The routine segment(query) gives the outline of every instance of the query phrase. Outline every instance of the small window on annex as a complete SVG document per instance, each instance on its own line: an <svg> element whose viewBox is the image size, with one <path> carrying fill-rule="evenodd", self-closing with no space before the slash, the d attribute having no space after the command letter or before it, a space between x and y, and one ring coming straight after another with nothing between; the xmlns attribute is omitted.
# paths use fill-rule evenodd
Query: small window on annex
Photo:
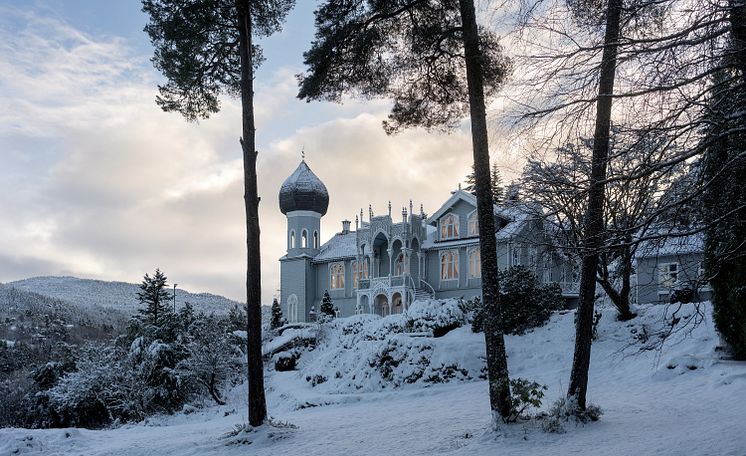
<svg viewBox="0 0 746 456"><path fill-rule="evenodd" d="M677 283L678 279L678 263L664 263L659 266L659 286L667 288L673 287Z"/></svg>
<svg viewBox="0 0 746 456"><path fill-rule="evenodd" d="M440 239L443 240L450 239L454 239L459 237L459 218L456 214L449 213L440 219Z"/></svg>
<svg viewBox="0 0 746 456"><path fill-rule="evenodd" d="M440 261L441 263L441 272L440 277L442 281L451 280L458 280L458 251L454 250L448 250L441 253Z"/></svg>
<svg viewBox="0 0 746 456"><path fill-rule="evenodd" d="M345 277L344 264L345 263L340 262L336 263L332 263L330 266L330 289L344 289L345 285L344 281Z"/></svg>

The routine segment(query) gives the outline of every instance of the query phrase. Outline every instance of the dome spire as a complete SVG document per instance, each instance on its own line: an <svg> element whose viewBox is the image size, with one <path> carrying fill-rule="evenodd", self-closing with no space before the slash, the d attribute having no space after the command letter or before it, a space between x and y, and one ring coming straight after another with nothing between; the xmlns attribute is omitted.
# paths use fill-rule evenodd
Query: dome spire
<svg viewBox="0 0 746 456"><path fill-rule="evenodd" d="M305 152L302 150L302 158L301 162L296 169L285 181L281 187L279 195L279 203L281 212L284 214L295 211L310 211L325 215L328 209L329 197L327 189L323 183L311 170L305 161Z"/></svg>

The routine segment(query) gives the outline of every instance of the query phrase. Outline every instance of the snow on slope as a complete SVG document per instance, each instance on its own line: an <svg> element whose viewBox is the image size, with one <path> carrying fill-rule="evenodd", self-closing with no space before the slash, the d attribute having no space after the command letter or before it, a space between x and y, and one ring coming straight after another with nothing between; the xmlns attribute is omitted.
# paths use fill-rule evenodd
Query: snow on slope
<svg viewBox="0 0 746 456"><path fill-rule="evenodd" d="M111 282L71 277L35 277L5 284L5 285L83 306L98 306L117 309L125 313L134 314L140 306L137 299L138 285L124 282ZM210 313L225 314L234 305L239 303L223 297L207 293L190 293L177 287L177 305L189 302L198 310Z"/></svg>
<svg viewBox="0 0 746 456"><path fill-rule="evenodd" d="M228 393L229 404L222 407L209 407L191 414L154 418L142 424L101 431L0 429L0 455L70 455L111 456L180 455L231 456L300 454L309 456L364 455L575 455L746 456L746 364L718 359L717 336L712 326L710 308L704 309L705 322L685 337L683 333L674 336L662 352L650 351L638 352L640 336L665 323L662 319L664 307L639 307L640 317L626 324L615 321L613 310L606 309L599 327L599 339L593 346L589 399L605 409L601 421L582 426L568 425L565 434L544 434L535 423L505 426L496 434L488 430L487 385L484 381L362 393L335 394L324 388L313 388L296 372L269 372L267 378L269 410L278 419L293 423L297 428L266 429L247 435L255 441L249 445L233 445L222 435L245 420L245 385ZM509 336L507 340L511 376L529 378L549 385L544 409L564 393L572 358L573 314L554 315L548 325L523 336ZM685 306L678 316L695 314L693 306ZM478 335L464 335L472 345ZM460 349L449 343L452 350Z"/></svg>

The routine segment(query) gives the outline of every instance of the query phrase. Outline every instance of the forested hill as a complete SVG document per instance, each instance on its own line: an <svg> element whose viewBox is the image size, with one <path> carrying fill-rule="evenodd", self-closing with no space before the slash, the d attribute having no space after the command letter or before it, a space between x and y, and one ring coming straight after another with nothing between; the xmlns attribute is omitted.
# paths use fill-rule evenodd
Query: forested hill
<svg viewBox="0 0 746 456"><path fill-rule="evenodd" d="M71 277L35 277L5 284L5 286L63 301L77 306L89 308L99 307L114 309L127 315L134 315L140 306L137 298L138 284L122 282L111 282ZM224 297L207 293L193 293L177 288L177 306L188 302L197 310L205 313L226 314L237 302Z"/></svg>

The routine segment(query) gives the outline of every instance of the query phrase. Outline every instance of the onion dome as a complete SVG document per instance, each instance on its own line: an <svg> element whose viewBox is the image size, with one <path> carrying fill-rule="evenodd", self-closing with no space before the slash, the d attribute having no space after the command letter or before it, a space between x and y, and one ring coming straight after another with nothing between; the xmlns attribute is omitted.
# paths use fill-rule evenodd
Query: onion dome
<svg viewBox="0 0 746 456"><path fill-rule="evenodd" d="M325 215L328 209L329 197L327 189L323 183L310 169L303 159L296 170L283 182L279 194L279 203L281 212L286 215L290 212L295 211L313 211Z"/></svg>

